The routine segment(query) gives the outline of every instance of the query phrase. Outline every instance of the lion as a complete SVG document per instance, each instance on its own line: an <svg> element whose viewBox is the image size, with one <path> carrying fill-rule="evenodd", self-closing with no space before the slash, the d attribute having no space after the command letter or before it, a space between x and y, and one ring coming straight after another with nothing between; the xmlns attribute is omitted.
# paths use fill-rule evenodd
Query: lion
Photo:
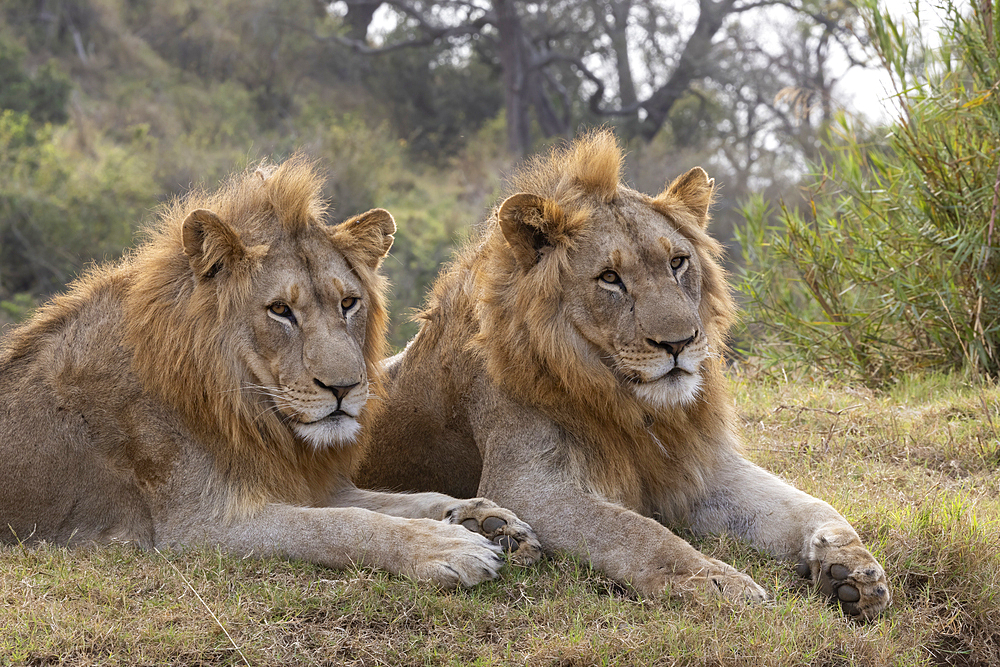
<svg viewBox="0 0 1000 667"><path fill-rule="evenodd" d="M367 452L354 477L360 487L443 492L459 497L483 496L510 508L533 526L545 550L573 554L644 596L720 595L730 600L763 600L768 593L746 574L701 553L667 527L686 528L695 534L730 533L773 555L799 561L798 568L853 616L872 617L887 607L891 598L885 574L850 524L828 504L800 491L742 457L720 355L736 309L720 261L722 247L706 233L714 183L701 168L691 169L653 198L621 184L622 153L612 132L596 131L527 164L513 177L513 187L479 233L438 278L419 317L420 330L403 351L385 362L384 399L363 419Z"/></svg>
<svg viewBox="0 0 1000 667"><path fill-rule="evenodd" d="M145 548L203 545L235 553L300 559L339 569L362 563L446 587L469 586L498 576L504 546L514 562L530 563L542 554L529 525L485 499L459 500L439 494L388 494L359 490L349 480L358 455L357 435L384 349L387 314L380 265L394 240L395 220L379 208L334 225L326 225L327 207L319 197L323 181L314 162L300 156L233 176L214 193L196 191L167 205L147 241L117 264L92 269L5 338L0 349L0 456L6 481L0 486L0 542L72 545L129 542Z"/></svg>

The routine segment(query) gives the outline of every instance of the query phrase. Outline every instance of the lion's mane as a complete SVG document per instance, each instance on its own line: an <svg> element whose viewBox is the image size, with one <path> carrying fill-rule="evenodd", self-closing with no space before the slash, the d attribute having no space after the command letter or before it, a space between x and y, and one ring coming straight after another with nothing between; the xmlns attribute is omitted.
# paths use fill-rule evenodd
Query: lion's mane
<svg viewBox="0 0 1000 667"><path fill-rule="evenodd" d="M298 446L276 412L262 406L262 397L249 384L247 365L239 356L232 319L247 316L253 295L254 277L269 260L268 246L283 236L299 234L313 219L324 225L327 209L320 195L323 181L312 161L298 155L276 167L265 165L234 175L215 192L194 191L163 206L158 221L146 231L147 240L115 266L94 268L38 312L30 323L14 332L7 343L11 360L26 354L47 335L60 330L84 305L102 300L107 295L119 295L124 305L105 315L123 321L124 344L131 354L131 368L108 368L107 373L133 373L146 392L183 417L185 423L209 449L217 468L238 491L237 501L225 511L245 511L274 498L301 504L316 502L329 487L331 478L347 476L358 452L354 447L313 448ZM352 249L352 239L344 236L340 249L363 285L368 306L367 334L363 352L370 381L377 381L377 362L383 357L386 322L385 281ZM184 251L183 224L189 212L209 208L228 223L239 238L205 250L202 267L194 267ZM216 279L199 284L195 268L214 273L227 253L232 256Z"/></svg>
<svg viewBox="0 0 1000 667"><path fill-rule="evenodd" d="M465 322L463 338L484 363L490 378L521 403L541 409L551 418L589 441L583 451L563 453L569 462L581 455L598 492L608 497L620 497L626 487L637 490L627 505L646 506L641 490L659 480L686 476L693 490L703 489L701 473L736 443L732 435L733 408L724 382L720 355L703 364L704 381L698 400L685 405L655 410L637 399L614 375L576 331L563 310L568 306L563 296L570 260L570 250L587 232L587 221L596 210L614 201L628 187L621 182L622 153L611 131L595 131L566 147L559 147L528 162L511 180L506 195L525 191L545 198L543 229L552 243L546 262L527 270L517 260L499 225L497 205L478 237L473 239L439 281L420 317L429 321L449 317ZM735 317L735 305L720 261L723 249L705 230L706 221L698 219L681 201L682 192L665 192L655 198L637 193L651 207L666 216L695 247L703 266L699 313L713 350L724 350L724 338ZM671 504L684 508L687 497L676 497ZM460 317L456 311L466 307L475 315Z"/></svg>

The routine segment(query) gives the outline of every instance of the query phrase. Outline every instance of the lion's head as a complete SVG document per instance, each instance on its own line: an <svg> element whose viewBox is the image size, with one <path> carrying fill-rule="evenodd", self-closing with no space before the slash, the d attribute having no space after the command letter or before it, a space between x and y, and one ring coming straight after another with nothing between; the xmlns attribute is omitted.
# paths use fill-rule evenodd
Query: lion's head
<svg viewBox="0 0 1000 667"><path fill-rule="evenodd" d="M384 281L376 271L392 243L395 225L389 214L379 208L335 226L325 224L326 208L319 196L322 181L312 164L298 156L275 168L265 167L238 175L213 194L196 192L168 206L150 241L134 256L136 278L125 303L126 343L134 352L133 370L148 391L158 394L186 416L187 423L236 467L234 476L261 486L303 485L304 493L329 471L349 470L358 421L383 352L385 323Z"/></svg>
<svg viewBox="0 0 1000 667"><path fill-rule="evenodd" d="M637 414L686 406L695 402L711 377L734 307L719 261L721 246L706 233L714 184L700 167L685 173L652 198L620 183L622 154L612 133L601 130L529 163L513 180L514 192L497 208L479 250L480 326L477 343L492 375L517 393L531 387L532 399L557 405L582 397L593 410L633 403Z"/></svg>

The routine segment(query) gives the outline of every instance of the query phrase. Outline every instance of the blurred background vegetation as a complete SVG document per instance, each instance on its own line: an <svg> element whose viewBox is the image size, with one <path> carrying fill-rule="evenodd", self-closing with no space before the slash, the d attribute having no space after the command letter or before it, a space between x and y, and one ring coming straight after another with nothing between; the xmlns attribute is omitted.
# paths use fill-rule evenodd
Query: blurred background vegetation
<svg viewBox="0 0 1000 667"><path fill-rule="evenodd" d="M0 7L0 323L17 321L91 262L117 258L164 199L196 186L211 188L232 170L302 150L321 159L330 176L327 192L338 220L376 205L393 211L400 229L386 268L393 283L393 344L399 348L415 330L406 315L420 303L439 267L493 204L502 178L524 156L594 125L612 125L628 149L627 180L648 193L694 165L704 165L721 185L712 231L729 246L748 314L733 343L743 357L760 364L797 365L885 384L914 368L941 368L994 376L998 373L998 173L997 34L990 2L952 7L933 43L918 29L920 14L910 11L905 25L877 7L840 0L541 0L347 0L5 0ZM895 86L890 115L861 117L849 104L853 72L881 69Z"/></svg>
<svg viewBox="0 0 1000 667"><path fill-rule="evenodd" d="M746 267L744 288L758 327L750 345L774 362L789 362L831 369L876 385L894 382L907 373L931 369L963 372L977 379L1000 374L1000 229L996 229L1000 188L1000 106L997 95L1000 84L999 27L994 21L992 2L972 6L944 5L935 34L929 36L919 23L905 24L869 5L862 13L870 40L884 70L891 76L899 115L886 127L874 128L841 113L822 138L822 156L803 179L805 203L771 202L754 193L745 204L746 224L739 235Z"/></svg>

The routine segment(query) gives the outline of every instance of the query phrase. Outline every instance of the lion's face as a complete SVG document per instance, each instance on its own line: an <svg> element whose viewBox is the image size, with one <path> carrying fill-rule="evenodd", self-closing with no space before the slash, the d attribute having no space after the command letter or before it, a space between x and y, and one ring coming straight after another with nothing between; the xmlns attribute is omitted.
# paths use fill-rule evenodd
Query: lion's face
<svg viewBox="0 0 1000 667"><path fill-rule="evenodd" d="M254 282L259 286L248 316L249 367L254 388L264 394L284 422L303 440L318 448L353 441L359 428L358 419L368 397L368 381L363 353L366 330L367 306L364 290L343 257L320 229L310 229L311 234L297 240L287 239L269 249L264 270Z"/></svg>
<svg viewBox="0 0 1000 667"><path fill-rule="evenodd" d="M366 344L374 312L383 312L372 284L374 273L392 242L395 225L389 214L379 208L331 228L310 217L291 231L286 229L259 245L248 247L217 215L204 209L191 214L184 226L186 250L206 289L211 289L211 281L232 279L226 270L241 257L258 256L247 296L241 299L234 315L234 349L224 351L242 366L237 372L243 386L231 389L253 395L258 419L271 412L301 440L317 449L352 443L358 433L360 416L369 395L368 367L381 344ZM213 264L216 254L223 258Z"/></svg>
<svg viewBox="0 0 1000 667"><path fill-rule="evenodd" d="M640 398L657 408L694 400L701 383L701 364L708 355L709 347L699 315L701 276L700 260L693 244L676 230L665 217L652 209L634 194L594 212L589 231L569 254L572 276L567 286L568 314L577 330L616 377Z"/></svg>
<svg viewBox="0 0 1000 667"><path fill-rule="evenodd" d="M502 233L520 268L525 271L522 285L537 285L538 292L551 292L552 281L558 281L559 314L545 317L567 318L571 326L562 335L581 339L572 345L586 365L607 367L621 386L655 409L690 403L696 398L703 383L703 364L711 353L710 336L701 318L706 264L690 234L703 235L713 183L701 169L695 169L677 180L655 199L621 186L609 193L590 195L571 209L533 193L517 193L504 202L496 213ZM566 339L550 349L571 345Z"/></svg>

